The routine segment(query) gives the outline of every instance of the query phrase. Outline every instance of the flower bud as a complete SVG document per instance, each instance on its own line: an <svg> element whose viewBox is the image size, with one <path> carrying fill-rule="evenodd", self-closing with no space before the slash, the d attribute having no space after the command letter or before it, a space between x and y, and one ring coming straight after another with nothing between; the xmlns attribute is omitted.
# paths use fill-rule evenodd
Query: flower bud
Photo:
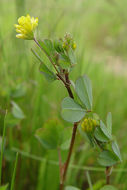
<svg viewBox="0 0 127 190"><path fill-rule="evenodd" d="M90 133L93 132L98 125L97 121L95 119L89 118L85 118L81 125L83 131Z"/></svg>
<svg viewBox="0 0 127 190"><path fill-rule="evenodd" d="M68 51L71 47L74 51L76 48L76 44L73 39L71 35L68 33L66 33L63 40L63 49L66 51Z"/></svg>

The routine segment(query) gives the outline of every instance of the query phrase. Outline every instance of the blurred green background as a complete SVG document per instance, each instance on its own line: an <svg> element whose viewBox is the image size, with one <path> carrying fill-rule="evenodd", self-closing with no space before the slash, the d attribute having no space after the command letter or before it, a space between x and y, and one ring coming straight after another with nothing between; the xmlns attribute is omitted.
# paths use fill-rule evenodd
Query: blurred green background
<svg viewBox="0 0 127 190"><path fill-rule="evenodd" d="M47 151L42 148L34 136L35 130L41 127L49 119L55 117L60 117L62 122L60 114L60 105L61 101L67 94L67 93L60 82L48 83L38 71L38 65L30 50L34 46L34 42L19 40L15 37L16 33L13 25L17 22L17 18L28 13L32 16L39 17L38 37L43 38L52 38L64 36L65 32L70 32L73 36L77 44L76 54L77 58L77 64L74 70L71 74L73 81L80 75L85 73L91 78L93 86L94 102L94 111L99 114L103 120L110 110L113 116L113 132L117 137L120 147L123 159L123 163L117 166L118 171L114 171L111 177L111 183L115 185L121 190L127 190L127 146L126 142L127 130L127 76L126 78L127 68L127 4L127 0L63 0L38 0L34 1L30 0L0 0L0 130L2 139L3 121L5 110L8 109L8 120L6 134L6 139L3 164L3 169L2 184L10 183L14 165L16 148L22 151L19 157L15 185L15 189L23 190L59 190L59 177L58 158L57 151ZM99 170L95 152L91 149L85 140L78 133L75 148L72 158L72 162L78 168L70 167L67 179L67 184L76 186L84 190L88 189L89 187L85 166L92 167L97 167L90 170L89 173L93 186L95 184L94 190L98 190L97 185L102 184L105 177L104 171ZM19 106L22 111L20 118L15 117L14 110L14 102ZM66 157L66 150L62 154L64 160Z"/></svg>

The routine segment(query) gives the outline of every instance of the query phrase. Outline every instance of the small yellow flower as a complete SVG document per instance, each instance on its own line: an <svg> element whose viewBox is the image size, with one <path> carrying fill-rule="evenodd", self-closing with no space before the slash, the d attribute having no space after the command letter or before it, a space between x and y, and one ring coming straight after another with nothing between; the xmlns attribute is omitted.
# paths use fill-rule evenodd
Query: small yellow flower
<svg viewBox="0 0 127 190"><path fill-rule="evenodd" d="M81 125L83 131L88 132L93 132L96 126L97 127L98 126L97 121L95 119L89 118L85 118Z"/></svg>
<svg viewBox="0 0 127 190"><path fill-rule="evenodd" d="M18 34L16 36L17 38L29 40L33 40L34 38L34 32L36 28L38 25L38 18L30 17L30 16L28 13L26 17L25 16L21 16L18 20L18 24L13 25L16 27L16 31Z"/></svg>
<svg viewBox="0 0 127 190"><path fill-rule="evenodd" d="M76 48L77 47L75 41L72 45L72 49L75 50Z"/></svg>

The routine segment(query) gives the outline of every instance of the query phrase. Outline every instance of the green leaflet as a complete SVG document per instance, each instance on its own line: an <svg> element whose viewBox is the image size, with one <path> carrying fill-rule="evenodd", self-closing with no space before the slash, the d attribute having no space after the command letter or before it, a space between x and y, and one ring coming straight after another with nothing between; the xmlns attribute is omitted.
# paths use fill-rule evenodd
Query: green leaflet
<svg viewBox="0 0 127 190"><path fill-rule="evenodd" d="M112 137L104 123L103 124L102 120L100 120L100 128L106 137L110 139L110 141Z"/></svg>
<svg viewBox="0 0 127 190"><path fill-rule="evenodd" d="M106 124L107 122L107 128L110 135L112 135L112 115L110 111L107 115Z"/></svg>
<svg viewBox="0 0 127 190"><path fill-rule="evenodd" d="M64 128L60 121L56 119L52 119L52 120L47 121L42 128L38 129L37 130L35 134L36 137L44 148L49 149L55 149L59 147L61 147L61 149L68 149L71 136L72 130L72 128Z"/></svg>
<svg viewBox="0 0 127 190"><path fill-rule="evenodd" d="M15 118L20 119L24 119L25 117L24 113L23 112L19 106L18 107L18 103L17 105L14 101L10 102L12 103L12 113Z"/></svg>
<svg viewBox="0 0 127 190"><path fill-rule="evenodd" d="M42 41L40 40L39 39L39 44L41 47L45 52L48 56L52 56L51 55L54 51L54 49L52 41L48 39L46 39Z"/></svg>
<svg viewBox="0 0 127 190"><path fill-rule="evenodd" d="M64 120L68 121L74 123L72 122L77 122L81 120L85 115L86 114L86 110L84 109L77 103L71 98L69 97L67 97L63 99L62 104L62 116Z"/></svg>
<svg viewBox="0 0 127 190"><path fill-rule="evenodd" d="M92 98L93 100L92 95L92 88L90 80L86 75L79 77L76 81L75 89L77 94L81 101L87 109L88 110L92 110Z"/></svg>
<svg viewBox="0 0 127 190"><path fill-rule="evenodd" d="M122 161L121 154L119 148L119 147L116 141L113 141L112 144L112 148L114 153L116 154L120 161Z"/></svg>
<svg viewBox="0 0 127 190"><path fill-rule="evenodd" d="M71 64L69 59L66 55L62 53L59 57L59 64L63 69L67 69L70 68Z"/></svg>
<svg viewBox="0 0 127 190"><path fill-rule="evenodd" d="M99 190L119 190L117 188L111 185L106 185Z"/></svg>
<svg viewBox="0 0 127 190"><path fill-rule="evenodd" d="M97 127L95 130L94 135L97 140L103 142L108 142L109 140L109 139L103 132L100 128L101 127Z"/></svg>
<svg viewBox="0 0 127 190"><path fill-rule="evenodd" d="M44 63L41 63L39 69L40 71L45 77L49 82L51 82L55 80L56 80L56 75L50 70L48 68Z"/></svg>
<svg viewBox="0 0 127 190"><path fill-rule="evenodd" d="M68 52L68 54L70 61L72 64L73 65L77 64L76 63L76 60L74 52L71 47Z"/></svg>
<svg viewBox="0 0 127 190"><path fill-rule="evenodd" d="M107 150L102 151L99 155L98 160L98 161L100 165L105 166L111 166L115 165L118 161L118 159L116 155L112 152Z"/></svg>
<svg viewBox="0 0 127 190"><path fill-rule="evenodd" d="M56 81L56 76L44 63L41 58L37 53L38 52L35 52L32 48L32 52L39 61L40 62L40 66L39 69L42 74L43 74L47 81L48 80L50 82L54 81L55 79Z"/></svg>
<svg viewBox="0 0 127 190"><path fill-rule="evenodd" d="M79 188L72 186L68 186L64 188L66 189L64 190L81 190Z"/></svg>

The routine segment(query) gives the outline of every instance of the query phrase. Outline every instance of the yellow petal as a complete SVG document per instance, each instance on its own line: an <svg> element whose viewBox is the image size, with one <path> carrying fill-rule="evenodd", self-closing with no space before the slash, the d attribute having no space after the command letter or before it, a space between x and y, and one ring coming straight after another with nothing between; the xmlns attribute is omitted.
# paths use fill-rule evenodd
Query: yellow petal
<svg viewBox="0 0 127 190"><path fill-rule="evenodd" d="M21 34L17 34L16 37L21 39L25 39L25 35Z"/></svg>

